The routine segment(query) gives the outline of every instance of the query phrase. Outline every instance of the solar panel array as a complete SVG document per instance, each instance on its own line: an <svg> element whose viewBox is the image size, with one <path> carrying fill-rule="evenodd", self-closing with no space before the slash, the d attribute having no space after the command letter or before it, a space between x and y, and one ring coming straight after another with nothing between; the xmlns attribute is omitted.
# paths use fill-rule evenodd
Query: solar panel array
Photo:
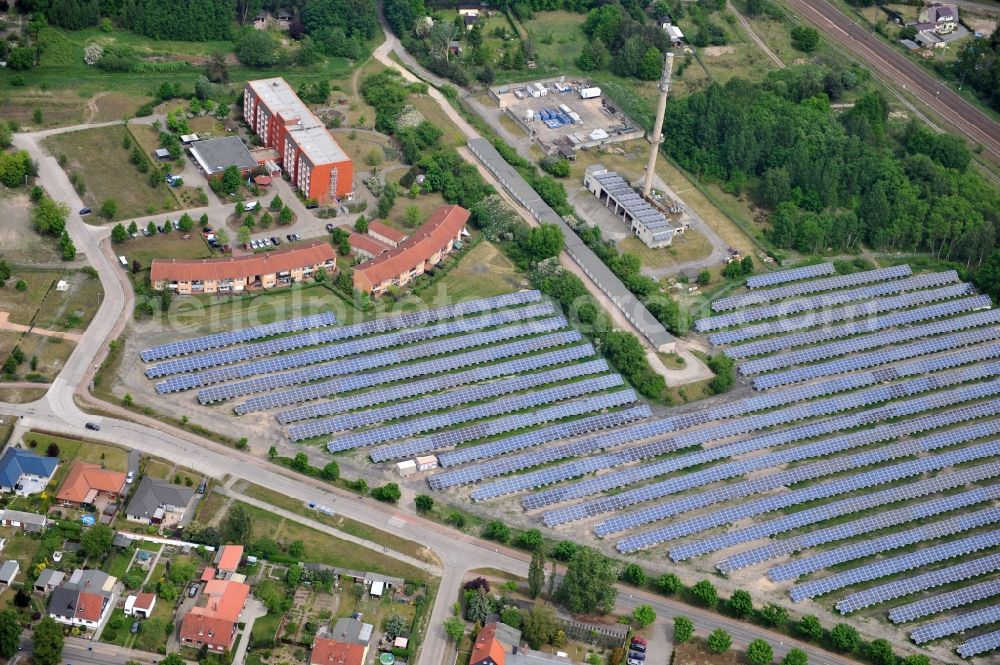
<svg viewBox="0 0 1000 665"><path fill-rule="evenodd" d="M793 281L834 274L836 269L830 261L797 268L784 270L771 273L766 273L750 277L746 281L747 287L751 289L773 286Z"/></svg>
<svg viewBox="0 0 1000 665"><path fill-rule="evenodd" d="M499 363L477 367L467 370L385 387L377 391L366 392L280 412L276 417L279 423L287 424L315 417L336 414L363 408L372 408L379 404L395 401L465 385L518 374L560 364L573 362L594 356L596 352L589 343Z"/></svg>
<svg viewBox="0 0 1000 665"><path fill-rule="evenodd" d="M895 623L902 623L945 611L1000 595L1000 578L966 586L950 591L938 594L890 609L889 618Z"/></svg>
<svg viewBox="0 0 1000 665"><path fill-rule="evenodd" d="M962 657L966 658L970 658L977 655L1000 648L1000 630L998 630L974 637L959 645L957 650Z"/></svg>
<svg viewBox="0 0 1000 665"><path fill-rule="evenodd" d="M775 304L714 316L696 321L695 327L700 333L758 321L787 316L801 312L835 306L856 301L869 299L916 289L935 287L958 282L960 278L955 270L926 274L863 287L855 289L841 290L801 299L785 301Z"/></svg>
<svg viewBox="0 0 1000 665"><path fill-rule="evenodd" d="M434 451L536 425L561 419L626 405L639 399L633 390L627 389L593 397L568 402L526 413L512 415L492 420L485 421L463 428L442 432L403 442L375 448L371 453L371 458L375 463ZM328 445L332 452L337 450L335 441Z"/></svg>
<svg viewBox="0 0 1000 665"><path fill-rule="evenodd" d="M273 393L249 399L235 407L236 414L242 414L304 402L337 394L444 372L491 362L499 359L523 355L554 347L581 342L581 334L575 330L568 330L456 354L452 354L426 361L392 367L382 371L351 375L290 390Z"/></svg>
<svg viewBox="0 0 1000 665"><path fill-rule="evenodd" d="M984 625L1000 622L1000 605L994 605L946 619L925 624L920 626L911 633L911 638L915 643L920 644L951 635Z"/></svg>
<svg viewBox="0 0 1000 665"><path fill-rule="evenodd" d="M183 340L146 349L140 353L141 359L146 362L234 345L250 340L333 325L337 322L333 312L324 312L316 315L294 318L272 323Z"/></svg>
<svg viewBox="0 0 1000 665"><path fill-rule="evenodd" d="M485 346L510 339L554 331L566 327L567 323L562 316L527 323L482 331L460 336L447 338L327 363L322 363L306 368L283 373L271 374L236 382L210 387L197 392L200 404L208 404L232 398L337 376L366 371L377 368L456 352L470 347Z"/></svg>
<svg viewBox="0 0 1000 665"><path fill-rule="evenodd" d="M890 268L878 269L821 279L805 281L760 291L753 291L717 300L713 303L712 310L721 311L824 291L840 289L909 276L913 273L908 265L899 265Z"/></svg>
<svg viewBox="0 0 1000 665"><path fill-rule="evenodd" d="M383 335L374 335L296 352L283 354L244 364L230 365L206 371L170 377L156 385L157 391L162 394L190 389L248 377L306 366L368 352L372 352L442 337L464 334L517 322L554 315L552 304L545 303L464 318L435 325L408 329Z"/></svg>

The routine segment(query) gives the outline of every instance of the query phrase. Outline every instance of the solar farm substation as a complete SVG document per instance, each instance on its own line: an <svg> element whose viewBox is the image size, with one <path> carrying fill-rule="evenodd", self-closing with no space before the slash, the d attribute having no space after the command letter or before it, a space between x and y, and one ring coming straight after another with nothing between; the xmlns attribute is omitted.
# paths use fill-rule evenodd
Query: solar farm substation
<svg viewBox="0 0 1000 665"><path fill-rule="evenodd" d="M330 315L313 316L150 348L141 354L160 394L190 392L202 404L222 404L240 414L265 412L295 441L323 445L332 453L362 457L455 499L505 513L521 508L525 521L544 525L554 538L586 539L616 551L721 572L742 586L771 585L807 613L814 602L842 614L877 618L902 625L917 645L945 639L964 657L1000 647L1000 367L1000 312L952 270L914 274L906 264L840 275L827 263L750 278L746 289L712 303L712 315L695 323L713 346L737 361L742 393L680 407L652 410L539 293L531 290L339 327Z"/></svg>
<svg viewBox="0 0 1000 665"><path fill-rule="evenodd" d="M536 141L547 153L561 149L571 151L641 138L644 134L640 127L603 95L600 88L585 80L569 80L562 77L518 84L500 85L489 88L489 95L517 126Z"/></svg>

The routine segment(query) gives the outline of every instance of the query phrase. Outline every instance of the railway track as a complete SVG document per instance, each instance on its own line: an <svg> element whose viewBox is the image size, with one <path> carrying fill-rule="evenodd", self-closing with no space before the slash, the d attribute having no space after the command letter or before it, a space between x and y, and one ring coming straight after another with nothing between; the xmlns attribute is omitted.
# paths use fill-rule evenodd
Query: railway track
<svg viewBox="0 0 1000 665"><path fill-rule="evenodd" d="M787 0L789 6L808 21L814 24L825 34L862 58L881 75L918 96L921 101L961 134L974 143L982 145L991 155L994 160L1000 160L1000 125L968 102L941 82L936 80L908 59L851 21L847 16L824 0Z"/></svg>

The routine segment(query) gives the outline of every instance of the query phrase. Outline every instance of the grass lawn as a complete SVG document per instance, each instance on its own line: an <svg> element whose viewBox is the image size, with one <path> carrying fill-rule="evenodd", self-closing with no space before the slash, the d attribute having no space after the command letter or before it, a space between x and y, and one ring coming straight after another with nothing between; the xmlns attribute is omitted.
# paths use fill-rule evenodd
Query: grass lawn
<svg viewBox="0 0 1000 665"><path fill-rule="evenodd" d="M164 480L172 477L173 473L173 467L166 463L156 460L149 460L146 464L144 470L144 475L154 478Z"/></svg>
<svg viewBox="0 0 1000 665"><path fill-rule="evenodd" d="M132 554L131 550L125 550L115 549L109 557L105 561L102 570L113 577L123 578L127 571L132 558Z"/></svg>
<svg viewBox="0 0 1000 665"><path fill-rule="evenodd" d="M101 642L112 644L119 646L125 646L132 636L129 629L134 619L124 616L124 610L120 608L114 608L108 620L108 624L102 632L100 639Z"/></svg>
<svg viewBox="0 0 1000 665"><path fill-rule="evenodd" d="M68 282L68 290L63 292L51 288L40 304L34 322L37 327L53 330L83 331L88 327L99 307L103 291L99 278L82 271L71 273L64 273L61 278Z"/></svg>
<svg viewBox="0 0 1000 665"><path fill-rule="evenodd" d="M117 212L114 219L126 219L154 213L158 211L176 209L177 203L165 182L150 188L147 174L140 173L129 161L130 150L124 148L122 142L127 130L122 126L112 126L57 135L45 140L44 144L51 154L58 158L65 154L68 161L64 168L68 174L78 173L88 189L83 197L86 204L97 211L104 200L113 198L117 203Z"/></svg>
<svg viewBox="0 0 1000 665"><path fill-rule="evenodd" d="M425 120L442 130L441 145L457 147L466 143L465 137L436 101L425 95L410 95L407 100L407 104L412 104L421 114Z"/></svg>
<svg viewBox="0 0 1000 665"><path fill-rule="evenodd" d="M253 539L268 538L278 541L303 541L305 548L303 560L359 570L369 570L410 579L427 579L426 572L349 542L341 540L277 516L255 507L243 504L253 517Z"/></svg>
<svg viewBox="0 0 1000 665"><path fill-rule="evenodd" d="M150 268L153 258L195 259L212 257L212 252L203 238L200 232L192 232L190 238L186 240L182 239L184 234L178 231L169 232L148 237L140 236L115 245L115 252L120 255L124 255L131 266L132 262L137 260L140 264L142 271L146 271Z"/></svg>
<svg viewBox="0 0 1000 665"><path fill-rule="evenodd" d="M563 72L567 70L576 70L575 62L587 40L581 28L586 18L586 14L564 11L535 12L533 18L524 24L537 52L536 62L538 66L533 72L545 75L551 72Z"/></svg>
<svg viewBox="0 0 1000 665"><path fill-rule="evenodd" d="M357 537L381 544L394 550L424 560L432 559L426 549L414 542L339 515L330 517L309 509L301 502L285 495L257 485L251 484L242 491L248 496L268 502L278 507L328 525Z"/></svg>
<svg viewBox="0 0 1000 665"><path fill-rule="evenodd" d="M489 297L511 292L530 287L530 283L525 275L517 270L516 266L489 241L483 240L475 247L439 281L419 293L418 297L429 307L445 303Z"/></svg>
<svg viewBox="0 0 1000 665"><path fill-rule="evenodd" d="M633 253L640 257L643 266L647 266L651 268L669 268L688 261L700 259L709 255L711 251L711 244L705 236L693 230L688 230L683 234L674 236L674 240L671 246L663 248L651 249L637 238L630 236L617 243L620 251Z"/></svg>
<svg viewBox="0 0 1000 665"><path fill-rule="evenodd" d="M108 445L86 441L55 436L32 431L24 435L25 444L40 454L44 454L51 443L58 445L61 463L53 476L53 483L58 487L66 475L74 460L102 464L108 469L123 472L127 470L128 452L123 449ZM32 441L36 442L37 446L31 446Z"/></svg>
<svg viewBox="0 0 1000 665"><path fill-rule="evenodd" d="M26 334L10 331L0 331L0 357L5 359L15 345L19 346L25 357L24 363L18 367L15 378L26 378L29 374L33 375L30 380L38 379L43 382L50 382L57 376L75 347L73 342L37 334ZM34 355L39 359L35 370L30 369L30 360Z"/></svg>
<svg viewBox="0 0 1000 665"><path fill-rule="evenodd" d="M13 270L14 275L4 288L0 288L0 311L5 311L9 313L9 320L14 323L27 325L31 324L43 300L56 283L63 276L63 271L51 270L28 270L19 268L15 266ZM13 287L18 280L24 280L28 287L26 291L18 291Z"/></svg>
<svg viewBox="0 0 1000 665"><path fill-rule="evenodd" d="M18 561L20 569L15 579L20 582L24 582L30 566L41 544L41 539L31 537L18 528L6 527L0 529L0 537L6 538L7 542L3 550L3 558Z"/></svg>
<svg viewBox="0 0 1000 665"><path fill-rule="evenodd" d="M195 520L202 524L209 524L213 522L219 514L227 501L226 497L215 492L209 492L199 503Z"/></svg>

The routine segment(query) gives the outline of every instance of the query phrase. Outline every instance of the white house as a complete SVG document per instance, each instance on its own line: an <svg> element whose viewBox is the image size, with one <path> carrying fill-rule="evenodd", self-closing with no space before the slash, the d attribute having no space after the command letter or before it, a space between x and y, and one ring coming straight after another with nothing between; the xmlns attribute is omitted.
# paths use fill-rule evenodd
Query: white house
<svg viewBox="0 0 1000 665"><path fill-rule="evenodd" d="M156 595L152 593L139 593L128 596L125 602L124 611L125 616L140 616L147 619L151 617L156 601Z"/></svg>

